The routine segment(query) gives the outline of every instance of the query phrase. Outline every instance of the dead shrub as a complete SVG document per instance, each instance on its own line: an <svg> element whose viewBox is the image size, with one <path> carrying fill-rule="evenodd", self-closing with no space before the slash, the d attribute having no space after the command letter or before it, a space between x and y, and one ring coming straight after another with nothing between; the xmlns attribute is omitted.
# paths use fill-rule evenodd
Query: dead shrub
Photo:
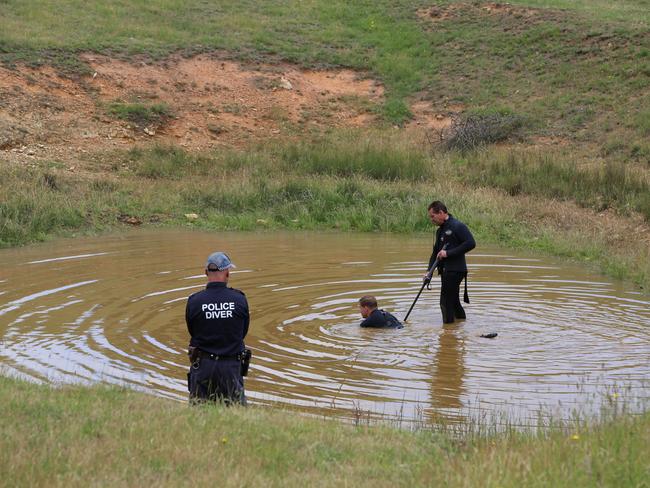
<svg viewBox="0 0 650 488"><path fill-rule="evenodd" d="M525 124L525 119L519 115L507 113L484 113L480 114L465 114L454 119L448 129L440 137L444 149L449 150L468 151L486 145L510 139L521 135L521 131Z"/></svg>

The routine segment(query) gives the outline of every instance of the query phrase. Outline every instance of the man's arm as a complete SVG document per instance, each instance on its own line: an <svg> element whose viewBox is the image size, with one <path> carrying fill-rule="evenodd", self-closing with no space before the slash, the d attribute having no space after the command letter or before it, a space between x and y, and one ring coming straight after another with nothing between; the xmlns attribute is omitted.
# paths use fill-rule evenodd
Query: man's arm
<svg viewBox="0 0 650 488"><path fill-rule="evenodd" d="M433 249L428 265L427 270L431 269L434 263L437 258L437 255L440 249L439 238L440 229L439 229L435 231L434 238Z"/></svg>
<svg viewBox="0 0 650 488"><path fill-rule="evenodd" d="M247 334L249 329L250 319L250 314L247 300L244 297L244 323L243 334L243 338L245 338Z"/></svg>
<svg viewBox="0 0 650 488"><path fill-rule="evenodd" d="M473 236L466 225L460 222L456 230L456 235L460 241L459 245L451 249L447 249L446 253L448 257L452 257L461 255L466 253L470 251L476 247L476 243Z"/></svg>
<svg viewBox="0 0 650 488"><path fill-rule="evenodd" d="M189 298L186 304L185 318L187 327L190 337L192 337L192 331L190 323L190 301Z"/></svg>

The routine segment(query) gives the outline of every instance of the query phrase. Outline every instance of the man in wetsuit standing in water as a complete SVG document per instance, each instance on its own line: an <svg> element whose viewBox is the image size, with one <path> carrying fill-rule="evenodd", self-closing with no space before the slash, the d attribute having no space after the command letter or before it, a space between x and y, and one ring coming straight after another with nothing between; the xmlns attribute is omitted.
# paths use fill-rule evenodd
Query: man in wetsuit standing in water
<svg viewBox="0 0 650 488"><path fill-rule="evenodd" d="M432 223L438 226L435 236L432 254L429 261L429 269L438 260L438 272L441 276L440 306L444 323L452 323L457 319L465 319L466 315L459 298L460 284L465 278L464 302L469 303L467 291L467 269L465 254L475 248L476 244L474 238L466 225L449 214L446 206L440 201L434 201L429 205L428 210L429 217ZM425 282L432 280L428 273L424 277Z"/></svg>

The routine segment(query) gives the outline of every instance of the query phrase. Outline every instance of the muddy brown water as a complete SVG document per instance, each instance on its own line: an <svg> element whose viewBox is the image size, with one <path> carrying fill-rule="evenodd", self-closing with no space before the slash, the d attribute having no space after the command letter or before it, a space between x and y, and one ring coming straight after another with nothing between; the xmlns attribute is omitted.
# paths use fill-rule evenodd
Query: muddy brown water
<svg viewBox="0 0 650 488"><path fill-rule="evenodd" d="M51 383L119 383L161 396L185 400L186 348L188 336L184 320L185 297L205 286L202 268L206 255L215 250L226 250L238 266L229 284L246 292L253 318L247 342L255 354L246 386L251 403L279 405L319 415L424 422L459 421L487 413L534 425L541 411L567 417L575 410L594 413L616 393L646 400L650 397L650 299L630 288L566 263L480 245L468 258L470 269L468 319L456 325L442 326L438 305L438 282L434 279L432 291L424 291L404 330L361 330L357 299L366 293L378 296L381 307L403 318L419 288L431 245L431 237L313 233L206 233L186 231L138 231L121 235L88 239L62 240L36 246L0 251L0 371ZM481 333L498 332L496 339L480 338Z"/></svg>

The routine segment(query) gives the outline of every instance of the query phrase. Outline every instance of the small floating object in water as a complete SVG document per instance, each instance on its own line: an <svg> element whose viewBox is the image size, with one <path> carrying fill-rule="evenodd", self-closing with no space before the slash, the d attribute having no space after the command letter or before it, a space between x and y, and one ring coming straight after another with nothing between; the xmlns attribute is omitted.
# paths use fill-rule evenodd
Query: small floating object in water
<svg viewBox="0 0 650 488"><path fill-rule="evenodd" d="M492 333L483 334L482 333L480 337L484 338L488 338L491 339L497 337L498 333L494 332L490 332Z"/></svg>

